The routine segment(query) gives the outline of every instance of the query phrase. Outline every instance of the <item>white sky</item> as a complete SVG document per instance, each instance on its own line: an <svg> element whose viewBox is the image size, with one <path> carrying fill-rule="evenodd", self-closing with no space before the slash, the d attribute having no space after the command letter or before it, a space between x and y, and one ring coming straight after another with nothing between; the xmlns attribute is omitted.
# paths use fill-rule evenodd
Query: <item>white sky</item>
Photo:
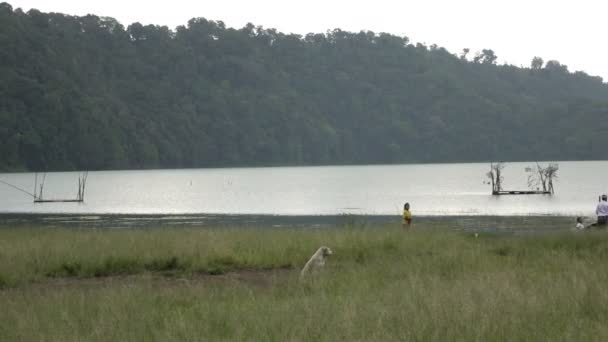
<svg viewBox="0 0 608 342"><path fill-rule="evenodd" d="M369 1L347 0L309 0L305 1L273 0L200 0L196 1L176 0L168 1L112 0L1 0L9 2L15 9L19 7L26 11L33 7L44 12L58 12L76 15L92 14L114 17L126 26L137 21L146 24L166 25L172 28L186 24L191 17L202 17L212 20L223 20L227 26L239 28L249 22L286 33L324 32L337 27L349 31L369 30L408 36L412 41L443 46L453 53L458 53L467 46L473 52L486 48L493 48L501 63L529 66L532 56L541 56L545 61L555 59L568 66L570 71L582 70L592 75L602 76L608 82L608 1L604 0L452 0L405 0L399 1L381 0Z"/></svg>

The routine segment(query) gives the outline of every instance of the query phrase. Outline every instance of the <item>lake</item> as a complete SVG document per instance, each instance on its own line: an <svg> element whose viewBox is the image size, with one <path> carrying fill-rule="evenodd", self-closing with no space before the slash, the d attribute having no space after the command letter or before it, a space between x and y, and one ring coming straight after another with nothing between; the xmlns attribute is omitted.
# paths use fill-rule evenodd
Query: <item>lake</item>
<svg viewBox="0 0 608 342"><path fill-rule="evenodd" d="M32 197L0 183L0 213L91 214L205 214L280 215L364 215L373 216L400 215L404 202L410 202L414 216L471 216L494 215L501 216L524 215L593 216L599 194L608 192L608 161L586 161L581 162L559 162L558 178L554 182L556 191L555 195L522 195L492 196L485 174L489 171L489 163L381 165L365 166L335 166L191 169L129 171L107 171L89 172L84 203L50 203L34 204ZM46 173L44 198L75 198L78 187L78 173L74 172ZM508 190L528 190L526 167L536 167L532 162L514 162L505 164L503 187ZM34 173L0 173L0 179L33 193Z"/></svg>

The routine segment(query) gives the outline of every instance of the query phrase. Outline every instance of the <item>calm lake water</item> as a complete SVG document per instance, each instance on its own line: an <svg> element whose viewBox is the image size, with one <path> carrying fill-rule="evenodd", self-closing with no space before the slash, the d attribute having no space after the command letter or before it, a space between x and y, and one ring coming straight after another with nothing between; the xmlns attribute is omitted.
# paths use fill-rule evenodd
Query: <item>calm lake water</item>
<svg viewBox="0 0 608 342"><path fill-rule="evenodd" d="M84 203L54 203L34 204L30 196L0 183L0 213L140 214L258 214L281 215L334 215L349 214L372 215L400 215L404 202L410 202L413 214L422 216L531 215L593 216L598 195L608 192L608 161L593 161L589 162L559 162L558 179L554 180L556 195L526 195L492 196L484 174L489 170L489 163L298 167L192 169L136 171L102 171L89 173ZM78 173L72 172L47 173L44 190L45 198L76 198ZM524 168L536 165L528 162L518 163L506 163L504 189L527 190L527 174ZM34 173L0 173L0 179L32 192L34 185Z"/></svg>

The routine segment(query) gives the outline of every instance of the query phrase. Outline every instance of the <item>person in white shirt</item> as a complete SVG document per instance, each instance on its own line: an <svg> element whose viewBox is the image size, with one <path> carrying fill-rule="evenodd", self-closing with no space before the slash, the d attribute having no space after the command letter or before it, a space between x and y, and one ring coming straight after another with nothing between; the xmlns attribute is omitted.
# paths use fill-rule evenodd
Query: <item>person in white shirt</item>
<svg viewBox="0 0 608 342"><path fill-rule="evenodd" d="M596 208L597 220L597 225L606 225L608 222L608 196L605 194L601 196L601 200L598 204Z"/></svg>

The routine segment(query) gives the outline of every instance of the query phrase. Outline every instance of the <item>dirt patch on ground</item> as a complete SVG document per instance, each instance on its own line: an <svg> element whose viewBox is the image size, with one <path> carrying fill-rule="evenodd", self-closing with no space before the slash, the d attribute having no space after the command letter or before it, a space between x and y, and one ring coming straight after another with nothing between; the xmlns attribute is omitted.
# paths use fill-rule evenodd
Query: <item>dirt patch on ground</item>
<svg viewBox="0 0 608 342"><path fill-rule="evenodd" d="M128 275L117 275L100 277L84 278L68 277L48 278L35 282L18 286L14 288L6 288L0 291L9 291L22 288L45 288L49 289L56 288L85 287L105 287L121 285L127 286L133 284L141 284L145 283L151 286L168 287L187 287L213 285L222 285L231 286L244 285L262 288L268 288L277 283L286 281L296 272L290 268L277 268L275 269L266 269L262 270L248 269L237 270L215 275L204 273L197 273L190 275L179 275L150 272Z"/></svg>
<svg viewBox="0 0 608 342"><path fill-rule="evenodd" d="M205 274L194 277L195 281L212 281L232 283L244 283L260 287L268 287L277 282L278 281L286 279L289 275L293 274L293 270L288 268L276 268L278 269L262 270L241 270L219 275L211 275Z"/></svg>

